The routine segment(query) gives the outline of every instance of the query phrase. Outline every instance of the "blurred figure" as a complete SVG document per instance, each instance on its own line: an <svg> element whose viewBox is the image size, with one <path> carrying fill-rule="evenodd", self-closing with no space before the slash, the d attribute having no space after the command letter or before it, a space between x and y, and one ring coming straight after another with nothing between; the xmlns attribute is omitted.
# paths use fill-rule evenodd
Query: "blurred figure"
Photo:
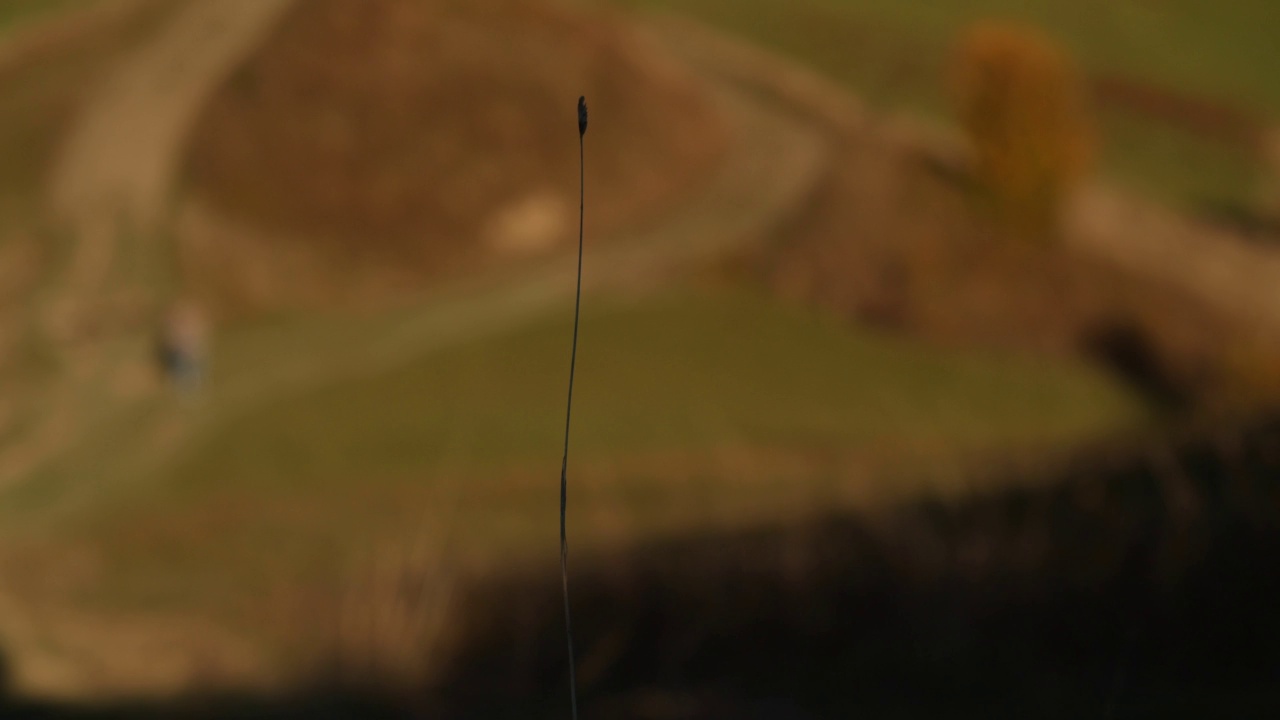
<svg viewBox="0 0 1280 720"><path fill-rule="evenodd" d="M172 304L164 316L160 334L158 352L162 370L182 394L189 395L198 392L202 385L207 365L208 341L208 331L207 322L199 307L190 301L179 301Z"/></svg>

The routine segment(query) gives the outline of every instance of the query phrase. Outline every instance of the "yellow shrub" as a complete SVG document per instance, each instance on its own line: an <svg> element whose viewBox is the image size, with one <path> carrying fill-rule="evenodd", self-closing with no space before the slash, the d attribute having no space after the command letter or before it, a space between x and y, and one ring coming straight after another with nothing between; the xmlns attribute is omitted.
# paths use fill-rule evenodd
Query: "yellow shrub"
<svg viewBox="0 0 1280 720"><path fill-rule="evenodd" d="M957 46L948 77L958 119L970 139L975 153L977 178L990 193L998 212L1023 232L1042 233L1053 229L1063 197L1088 169L1093 159L1094 139L1082 76L1066 54L1038 29L1008 23L982 22L967 29Z"/></svg>

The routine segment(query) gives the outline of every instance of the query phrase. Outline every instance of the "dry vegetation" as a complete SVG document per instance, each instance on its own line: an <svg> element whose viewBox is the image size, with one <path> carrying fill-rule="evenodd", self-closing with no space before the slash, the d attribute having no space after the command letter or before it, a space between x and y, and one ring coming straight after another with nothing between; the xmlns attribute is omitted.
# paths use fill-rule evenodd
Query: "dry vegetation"
<svg viewBox="0 0 1280 720"><path fill-rule="evenodd" d="M1271 419L1085 455L1046 472L1030 487L1001 490L957 503L925 502L873 517L842 517L734 536L690 539L641 547L631 554L602 558L577 582L584 687L589 700L639 700L655 689L686 702L730 689L739 711L722 715L705 706L672 715L644 712L635 704L612 707L611 717L741 717L753 701L788 697L793 717L896 708L895 717L927 716L926 707L954 717L1084 717L1104 715L1107 707L1170 717L1196 702L1226 708L1274 707L1262 694L1279 627L1268 609L1280 591L1274 571L1254 553L1276 548L1276 421ZM475 644L456 657L445 687L477 704L496 698L534 698L560 687L564 666L557 649L553 573L545 579L498 583L489 599L469 605ZM498 599L521 596L520 608Z"/></svg>
<svg viewBox="0 0 1280 720"><path fill-rule="evenodd" d="M1064 687L1037 685L1066 678L1082 716L1102 707L1134 617L1154 616L1136 661L1158 668L1133 682L1136 707L1167 707L1164 682L1248 682L1276 634L1269 606L1280 594L1266 565L1238 559L1275 546L1275 426L1244 432L1239 452L1194 444L1104 465L1090 462L972 502L928 503L868 521L847 516L752 533L679 540L598 556L573 585L584 617L582 677L594 715L637 718L799 716L803 700L765 714L754 703L766 692L868 711L900 704L908 692L987 706L981 716L1022 716ZM616 25L521 0L421 3L406 0L311 0L211 106L198 131L189 164L196 190L221 210L268 231L250 236L264 243L302 238L333 258L411 265L428 274L474 261L504 208L572 204L572 99L585 87L594 113L619 119L593 126L589 184L595 230L631 225L679 196L716 159L722 139L696 84L655 60ZM1055 246L996 243L996 228L969 203L970 181L865 127L838 129L837 165L825 186L777 243L737 262L740 270L796 300L954 345L991 345L1042 353L1097 354L1166 403L1186 406L1219 389L1221 363L1274 379L1260 352L1241 344L1240 357L1213 354L1239 337L1219 319L1176 292L1073 257ZM467 709L539 716L539 698L559 698L564 686L558 598L552 571L467 585L442 557L456 549L433 537L419 553L380 549L363 583L284 600L291 630L315 644L318 627L338 633L331 655L340 681L374 682L420 693L425 682ZM1006 144L1001 110L973 118L987 182L1025 200L1024 192L1056 194L1084 167L1075 151L1046 160L1041 150L1086 137L1057 107L1031 147ZM280 492L273 504L229 501L194 520L169 508L161 532L125 540L172 551L188 533L234 546L255 536L244 518L257 513L278 532L282 518L316 512L307 502ZM341 715L342 702L285 698L277 704L200 708L198 717ZM1008 81L1013 105L1044 121L1035 69ZM611 472L659 477L689 499L694 472L628 462ZM1227 615L1223 588L1257 596L1220 637L1196 628ZM379 497L378 522L410 511L422 496L407 492ZM541 480L524 476L486 490L513 505ZM716 467L739 481L778 472L753 455L747 468ZM1030 63L1062 81L1051 52L1020 46ZM344 511L356 515L373 490L340 488ZM119 710L129 717L182 717L183 708ZM776 520L788 507L781 499L768 509Z"/></svg>
<svg viewBox="0 0 1280 720"><path fill-rule="evenodd" d="M950 84L960 126L966 131L976 153L975 174L992 199L998 215L1023 233L1043 234L1053 231L1064 198L1088 167L1094 153L1091 123L1085 105L1085 82L1067 55L1037 28L986 21L969 28L960 39L951 68Z"/></svg>
<svg viewBox="0 0 1280 720"><path fill-rule="evenodd" d="M969 190L971 181L961 172L935 162L909 143L894 142L894 128L842 128L834 173L798 223L779 235L774 244L733 261L737 272L764 283L783 296L861 322L869 322L928 338L944 346L986 346L1026 352L1094 356L1143 385L1157 402L1180 404L1217 393L1222 380L1216 352L1237 329L1178 290L1137 278L1054 245L1003 242L1001 228L974 207Z"/></svg>
<svg viewBox="0 0 1280 720"><path fill-rule="evenodd" d="M1181 411L1203 406L1255 406L1277 394L1280 351L1248 318L1227 318L1184 289L1073 250L1068 243L1009 242L1009 215L992 214L982 198L1003 193L1021 233L1072 230L1047 225L1087 168L1092 139L1079 85L1068 60L1037 34L997 26L969 37L969 73L960 73L960 111L971 115L970 153L926 127L896 119L857 121L827 111L823 92L790 98L805 112L822 118L835 143L834 168L824 187L770 245L731 260L729 276L754 278L788 299L862 323L872 323L930 339L942 346L977 346L1037 354L1083 356L1103 364L1143 391L1156 407ZM1125 230L1136 233L1156 231L1140 224ZM984 76L987 64L1002 68Z"/></svg>
<svg viewBox="0 0 1280 720"><path fill-rule="evenodd" d="M1280 424L1274 416L1234 425L1199 425L1146 441L1097 447L1041 470L1026 484L989 483L995 490L958 501L922 500L857 514L841 512L746 531L693 533L577 558L573 582L583 704L591 716L652 720L834 716L1008 718L1274 716L1277 701L1270 689L1280 627L1272 609L1280 594L1274 566L1257 560L1277 552ZM566 679L558 577L548 564L517 573L454 575L436 552L387 553L345 604L329 589L310 606L321 611L298 620L332 628L347 620L338 661L297 695L218 698L75 711L46 706L38 717L133 718L310 717L323 708L325 717L563 717Z"/></svg>
<svg viewBox="0 0 1280 720"><path fill-rule="evenodd" d="M477 259L484 243L496 250L555 247L570 239L576 226L577 163L573 117L575 97L586 94L597 122L588 136L587 184L591 189L590 235L597 236L644 219L700 181L724 148L719 120L696 82L643 45L618 19L532 0L439 1L395 0L310 0L296 8L261 51L211 103L193 137L188 166L194 188L232 216L272 231L277 239L295 237L346 262L368 260L437 273Z"/></svg>

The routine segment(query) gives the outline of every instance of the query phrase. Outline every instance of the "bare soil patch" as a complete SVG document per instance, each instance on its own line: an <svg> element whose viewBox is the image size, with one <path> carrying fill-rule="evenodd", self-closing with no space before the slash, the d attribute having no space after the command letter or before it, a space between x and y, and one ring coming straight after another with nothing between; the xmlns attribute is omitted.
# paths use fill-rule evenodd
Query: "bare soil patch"
<svg viewBox="0 0 1280 720"><path fill-rule="evenodd" d="M266 229L265 240L304 242L308 250L345 263L377 262L428 274L460 269L492 255L538 251L567 244L575 233L578 175L573 116L577 95L586 94L593 122L586 138L590 234L599 236L643 220L702 182L726 146L720 120L698 82L650 48L619 19L530 0L436 1L386 0L311 0L295 8L265 45L210 103L192 138L188 167L193 190L231 218Z"/></svg>

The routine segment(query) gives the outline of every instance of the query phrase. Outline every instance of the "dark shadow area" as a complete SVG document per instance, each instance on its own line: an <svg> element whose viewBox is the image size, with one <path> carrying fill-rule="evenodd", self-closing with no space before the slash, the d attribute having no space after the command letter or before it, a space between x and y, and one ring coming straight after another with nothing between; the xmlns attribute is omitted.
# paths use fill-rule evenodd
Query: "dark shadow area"
<svg viewBox="0 0 1280 720"><path fill-rule="evenodd" d="M1139 393L1149 405L1164 413L1171 414L1181 413L1191 410L1196 400L1195 393L1187 378L1180 377L1170 366L1171 362L1156 346L1149 334L1137 322L1114 320L1097 324L1086 332L1082 340L1083 354L1097 362Z"/></svg>
<svg viewBox="0 0 1280 720"><path fill-rule="evenodd" d="M1083 453L1033 478L1019 477L1002 490L959 503L924 502L874 516L836 515L790 526L654 542L617 555L573 558L572 590L583 717L640 718L1245 718L1280 717L1276 672L1280 663L1280 415L1228 429L1205 426L1119 450ZM285 698L193 698L161 704L89 708L9 705L2 717L101 720L123 718L567 718L564 636L558 572L546 568L478 583L465 603L461 643L446 674L413 698L374 693L303 692Z"/></svg>
<svg viewBox="0 0 1280 720"><path fill-rule="evenodd" d="M427 716L413 713L410 705L372 693L323 691L271 698L248 695L220 694L203 697L197 696L165 701L125 701L100 705L44 702L18 702L0 707L0 717L10 720L310 720L397 720Z"/></svg>
<svg viewBox="0 0 1280 720"><path fill-rule="evenodd" d="M1209 222L1233 231L1250 242L1268 246L1280 245L1280 217L1269 215L1259 209L1240 202L1222 199L1215 201L1202 203L1197 214Z"/></svg>
<svg viewBox="0 0 1280 720"><path fill-rule="evenodd" d="M1229 432L1209 430L1107 456L1085 456L1049 473L1042 481L956 505L923 503L882 518L834 517L803 526L654 544L626 557L600 558L572 584L583 693L598 717L866 717L889 718L1280 717L1280 694L1273 686L1280 663L1280 567L1280 419ZM444 686L457 707L529 710L533 699L564 695L564 647L554 574L541 581L506 581L487 594L502 601L477 604L472 640ZM657 696L668 698L666 713L640 711ZM752 715L764 703L773 708L765 715Z"/></svg>

